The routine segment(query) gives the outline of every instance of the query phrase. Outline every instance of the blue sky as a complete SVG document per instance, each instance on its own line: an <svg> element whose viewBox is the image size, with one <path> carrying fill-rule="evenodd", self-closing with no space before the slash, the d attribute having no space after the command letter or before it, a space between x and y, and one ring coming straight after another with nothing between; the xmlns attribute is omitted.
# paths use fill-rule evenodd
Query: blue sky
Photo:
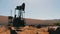
<svg viewBox="0 0 60 34"><path fill-rule="evenodd" d="M21 5L24 1L26 5L25 12L25 16L23 17L27 18L40 19L45 19L43 20L48 19L60 19L60 0L0 0L0 15L7 16L9 16L11 12L10 12L12 9L13 13L15 8L17 5ZM14 13L13 14L14 16Z"/></svg>

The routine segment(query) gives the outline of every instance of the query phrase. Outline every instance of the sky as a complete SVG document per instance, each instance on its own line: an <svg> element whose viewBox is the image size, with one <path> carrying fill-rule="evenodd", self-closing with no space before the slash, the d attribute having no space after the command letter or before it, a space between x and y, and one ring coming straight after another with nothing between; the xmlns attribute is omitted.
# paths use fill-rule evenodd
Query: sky
<svg viewBox="0 0 60 34"><path fill-rule="evenodd" d="M44 19L42 20L51 19L60 19L60 0L0 0L0 15L6 16L10 16L11 14L11 9L13 11L12 14L13 17L16 6L18 6L22 4L24 2L26 4L25 9L25 13L24 17L26 18L39 19Z"/></svg>

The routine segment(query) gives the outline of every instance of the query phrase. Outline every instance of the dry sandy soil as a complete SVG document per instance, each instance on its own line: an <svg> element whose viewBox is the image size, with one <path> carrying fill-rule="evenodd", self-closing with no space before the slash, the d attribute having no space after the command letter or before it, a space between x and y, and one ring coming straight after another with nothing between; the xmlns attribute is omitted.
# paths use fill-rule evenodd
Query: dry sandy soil
<svg viewBox="0 0 60 34"><path fill-rule="evenodd" d="M21 27L21 29L19 29L23 31L18 31L17 33L20 34L38 34L36 33L41 34L50 34L46 31L48 31L48 27L43 27L38 29L35 27L30 27L32 26L28 27L30 26L24 26L26 27ZM1 28L0 26L0 34L10 34L9 28L8 30L6 26L2 26ZM12 28L13 28L13 27L12 26Z"/></svg>

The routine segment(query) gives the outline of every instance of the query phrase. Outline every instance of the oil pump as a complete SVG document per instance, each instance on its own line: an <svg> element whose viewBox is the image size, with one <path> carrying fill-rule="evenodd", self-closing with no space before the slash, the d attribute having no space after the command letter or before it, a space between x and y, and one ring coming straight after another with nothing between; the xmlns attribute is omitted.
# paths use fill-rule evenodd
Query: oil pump
<svg viewBox="0 0 60 34"><path fill-rule="evenodd" d="M20 6L16 6L15 10L14 14L15 12L14 17L10 16L8 18L9 24L7 25L9 25L8 29L10 30L10 34L17 34L16 30L17 31L21 31L17 29L13 30L10 26L13 26L15 28L24 27L25 25L25 21L23 17L23 15L25 12L25 3L24 3ZM18 17L16 17L17 15L16 14L16 10L18 10Z"/></svg>
<svg viewBox="0 0 60 34"><path fill-rule="evenodd" d="M18 27L25 26L24 17L23 19L23 14L25 11L25 3L24 3L20 6L16 6L15 10L15 14L13 20L13 25L14 27ZM16 17L17 15L16 14L16 10L18 10L18 17Z"/></svg>

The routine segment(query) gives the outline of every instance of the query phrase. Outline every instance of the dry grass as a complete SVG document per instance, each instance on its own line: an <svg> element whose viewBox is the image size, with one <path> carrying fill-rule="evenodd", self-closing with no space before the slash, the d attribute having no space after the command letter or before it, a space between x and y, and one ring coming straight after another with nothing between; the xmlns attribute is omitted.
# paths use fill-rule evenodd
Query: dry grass
<svg viewBox="0 0 60 34"><path fill-rule="evenodd" d="M19 32L21 31L16 32L19 34L37 34L38 31L38 34L50 34L47 32L48 28L46 27L45 27L38 29L34 27L24 26L26 27L22 27L21 30L23 31ZM8 30L5 26L1 27L0 28L0 34L10 34L9 28Z"/></svg>
<svg viewBox="0 0 60 34"><path fill-rule="evenodd" d="M5 26L1 26L3 27L0 27L0 34L10 34L10 32Z"/></svg>

